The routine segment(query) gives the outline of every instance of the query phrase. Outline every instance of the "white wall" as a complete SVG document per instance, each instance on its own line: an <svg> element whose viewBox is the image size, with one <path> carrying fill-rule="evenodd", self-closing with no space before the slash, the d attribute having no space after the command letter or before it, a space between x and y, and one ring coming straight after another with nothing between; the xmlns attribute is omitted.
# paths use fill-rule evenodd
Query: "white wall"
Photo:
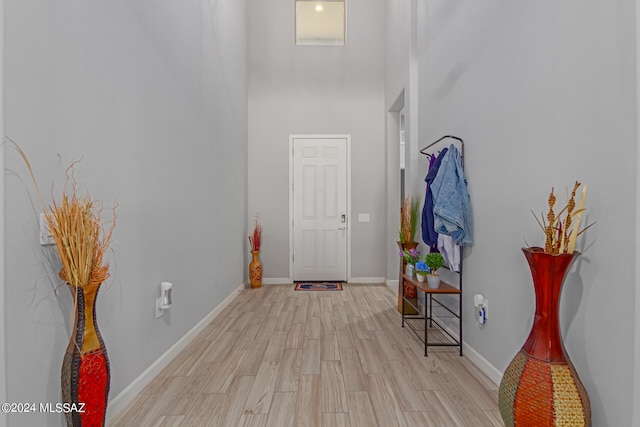
<svg viewBox="0 0 640 427"><path fill-rule="evenodd" d="M76 171L81 190L104 202L105 216L110 217L109 207L117 200L118 223L114 237L114 254L110 257L112 277L99 294L97 312L100 328L108 349L112 369L111 398L117 395L154 361L244 282L246 254L247 137L246 4L237 0L191 0L176 2L165 0L65 1L7 0L5 8L5 132L27 152L46 200L51 200L51 185L55 182L56 192L64 183L63 172L72 160L83 158ZM5 188L6 300L1 312L7 323L8 402L59 402L60 368L69 333L71 299L66 288L58 288L57 269L51 249L42 249L37 242L37 200L25 166L12 148L5 146ZM154 318L154 305L162 279L174 282L174 307L159 320ZM61 415L11 415L10 426L62 425Z"/></svg>
<svg viewBox="0 0 640 427"><path fill-rule="evenodd" d="M350 220L352 243L352 277L384 277L385 221L384 82L384 1L348 0L347 5L347 41L345 46L295 46L293 30L294 1L286 0L263 1L249 0L249 31L249 173L248 222L252 221L255 212L259 212L264 231L264 244L261 256L265 278L289 278L289 165L289 134L351 134L352 216ZM357 223L357 213L369 213L371 222Z"/></svg>
<svg viewBox="0 0 640 427"><path fill-rule="evenodd" d="M525 340L531 326L534 309L534 296L529 270L520 249L523 245L543 243L541 233L529 210L544 211L549 191L553 185L563 202L565 189L577 180L588 184L587 219L598 223L583 236L579 249L584 253L568 276L562 298L560 317L566 348L591 398L594 426L623 426L632 424L633 337L636 248L634 238L636 179L636 97L634 8L632 2L603 3L571 1L567 2L443 1L419 2L418 13L419 138L425 143L450 133L465 138L465 160L474 218L474 245L465 255L465 341L502 372ZM481 291L490 301L489 321L482 330L472 318L472 295Z"/></svg>

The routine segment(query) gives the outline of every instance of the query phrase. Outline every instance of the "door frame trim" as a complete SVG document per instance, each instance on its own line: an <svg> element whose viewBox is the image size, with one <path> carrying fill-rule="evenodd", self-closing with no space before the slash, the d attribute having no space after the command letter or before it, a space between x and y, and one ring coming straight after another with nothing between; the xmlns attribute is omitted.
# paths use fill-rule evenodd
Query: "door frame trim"
<svg viewBox="0 0 640 427"><path fill-rule="evenodd" d="M293 222L294 216L293 191L294 167L293 145L295 139L344 139L346 142L346 200L347 230L347 249L346 258L347 281L351 281L351 162L351 134L289 134L289 181L288 185L289 189L289 255L288 259L289 265L289 281L292 283L294 279L294 268L292 260L294 252L294 227Z"/></svg>
<svg viewBox="0 0 640 427"><path fill-rule="evenodd" d="M636 195L635 193L636 215L635 221L636 229L635 242L636 258L640 252L640 0L635 0L635 26L636 32L635 36L636 46L635 56L636 68L635 78L636 86L636 163ZM640 292L637 287L640 279L640 267L637 262L634 270L636 287L635 298L634 327L634 347L633 366L632 401L636 401L640 396ZM631 416L632 426L640 426L640 408L636 405L634 405Z"/></svg>

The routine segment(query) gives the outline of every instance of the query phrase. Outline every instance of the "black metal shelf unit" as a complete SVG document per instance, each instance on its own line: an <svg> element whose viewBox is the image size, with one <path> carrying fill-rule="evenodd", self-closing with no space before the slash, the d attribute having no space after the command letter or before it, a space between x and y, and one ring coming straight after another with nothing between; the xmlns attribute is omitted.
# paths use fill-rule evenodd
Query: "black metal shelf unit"
<svg viewBox="0 0 640 427"><path fill-rule="evenodd" d="M401 275L402 300L406 302L409 308L413 308L419 314L405 314L404 303L402 305L402 327L406 323L412 330L425 344L425 356L428 356L428 346L459 346L459 355L463 356L462 343L462 316L463 258L461 253L459 271L451 273L458 274L458 288L454 287L444 281L439 289L431 289L419 282L404 275ZM464 142L461 138L451 135L445 135L420 150L421 154L430 155L440 147L446 146L446 143L452 143L458 146L464 165ZM405 279L419 290L425 293L424 304L418 299L408 299L404 297L404 283ZM446 304L437 298L437 295L443 295L458 296L458 314ZM445 327L444 322L437 319L455 319L458 323L458 337L454 336L450 328ZM435 339L429 340L429 334L435 335Z"/></svg>
<svg viewBox="0 0 640 427"><path fill-rule="evenodd" d="M428 346L450 346L459 347L459 353L462 357L462 310L458 314L436 297L440 295L457 296L461 302L461 289L456 288L441 280L440 288L434 289L430 288L425 284L403 274L401 286L403 302L406 302L406 306L413 308L418 314L407 314L403 303L402 305L402 328L406 324L424 344L425 356L428 356ZM417 291L425 293L424 302L417 298L406 298L404 291L406 282L416 287ZM443 319L456 319L458 324L458 338L443 323Z"/></svg>

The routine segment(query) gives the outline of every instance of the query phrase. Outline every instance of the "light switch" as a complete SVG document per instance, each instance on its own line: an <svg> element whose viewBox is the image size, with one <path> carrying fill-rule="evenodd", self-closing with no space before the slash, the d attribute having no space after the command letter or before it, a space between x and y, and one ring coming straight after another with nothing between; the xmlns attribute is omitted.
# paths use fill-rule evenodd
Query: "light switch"
<svg viewBox="0 0 640 427"><path fill-rule="evenodd" d="M367 213L361 213L359 214L358 215L358 222L369 222L370 220L370 215Z"/></svg>

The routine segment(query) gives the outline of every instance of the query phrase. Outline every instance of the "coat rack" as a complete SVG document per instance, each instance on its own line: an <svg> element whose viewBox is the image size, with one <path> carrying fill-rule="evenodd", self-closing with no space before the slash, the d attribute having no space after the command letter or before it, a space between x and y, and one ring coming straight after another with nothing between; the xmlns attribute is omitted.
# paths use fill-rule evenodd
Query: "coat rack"
<svg viewBox="0 0 640 427"><path fill-rule="evenodd" d="M464 159L464 142L461 138L454 136L450 135L446 135L431 143L422 149L421 148L420 153L427 155L428 155L432 154L427 151L427 150L432 147L434 146L441 141L446 139L449 138L457 140L460 144L460 148L461 158Z"/></svg>
<svg viewBox="0 0 640 427"><path fill-rule="evenodd" d="M458 317L459 323L458 335L457 339L444 328L444 332L455 342L452 344L429 344L432 345L460 345L460 356L462 356L462 315L463 311L462 300L463 278L463 248L460 246L460 262L458 274L458 287L459 291L458 304L458 312L457 314L447 306L436 298L435 298L433 294L429 294L429 300L431 305L433 300L441 307L453 315L454 317ZM457 140L460 146L458 149L460 153L463 165L464 165L464 141L459 137L451 135L446 135L428 145L419 151L420 153L428 156L432 154L428 150L444 140L449 139ZM425 347L425 356L426 354L426 345ZM455 274L453 270L451 274Z"/></svg>

